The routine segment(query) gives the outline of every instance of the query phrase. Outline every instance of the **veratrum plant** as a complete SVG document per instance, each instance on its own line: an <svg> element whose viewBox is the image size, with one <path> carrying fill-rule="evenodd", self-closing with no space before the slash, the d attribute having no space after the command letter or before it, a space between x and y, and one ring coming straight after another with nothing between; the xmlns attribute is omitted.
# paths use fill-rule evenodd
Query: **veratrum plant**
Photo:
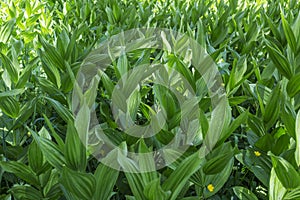
<svg viewBox="0 0 300 200"><path fill-rule="evenodd" d="M86 200L126 199L131 200L208 199L295 200L300 199L300 54L300 3L296 0L278 1L252 0L193 0L187 1L173 0L141 1L137 0L65 1L35 0L2 0L0 5L0 199L35 200L39 199L50 200ZM105 69L95 72L98 76L89 89L84 91L74 104L73 92L84 86L74 87L83 64L89 57L91 62L104 58L95 50L103 48L103 42L130 29L155 28L170 30L184 34L198 43L213 60L221 77L223 90L229 106L220 106L218 111L223 114L214 115L209 88L204 78L189 61L192 53L180 54L188 43L184 37L173 44L168 38L177 39L172 34L159 35L163 40L164 49L144 48L145 42L138 43L139 50L121 49L117 44L109 52L124 52L117 57L112 54L102 63L109 62ZM163 83L169 83L185 96L183 88L187 85L198 98L191 98L182 106L178 97L167 85L157 84L150 78L141 83L130 81L133 89L131 95L121 90L127 73L147 77L146 72L137 67L160 64L166 67L154 75ZM173 141L181 141L185 131L196 136L186 139L192 141L181 155L174 151L167 152L175 158L167 165L147 156L127 156L134 152L145 154L164 147ZM120 120L146 128L154 120L164 125L160 131L151 137L137 137L127 134L120 126ZM99 144L93 143L99 136L86 141L86 135L99 130L111 144L99 148ZM211 140L203 139L220 130L218 141L207 152L200 148ZM98 121L87 125L92 109ZM116 115L113 104L123 108L124 115ZM186 114L197 108L199 112L195 116ZM81 105L82 110L73 110L73 105ZM113 98L119 92L126 98ZM162 117L153 118L160 111ZM99 152L99 157L94 157L93 152ZM125 42L120 37L117 43ZM197 119L197 123L190 120L185 119ZM156 159L163 154L155 154ZM142 168L143 173L135 173ZM147 35L139 34L144 39ZM93 69L92 65L85 70ZM119 148L111 150L111 146ZM219 125L225 120L224 126Z"/></svg>

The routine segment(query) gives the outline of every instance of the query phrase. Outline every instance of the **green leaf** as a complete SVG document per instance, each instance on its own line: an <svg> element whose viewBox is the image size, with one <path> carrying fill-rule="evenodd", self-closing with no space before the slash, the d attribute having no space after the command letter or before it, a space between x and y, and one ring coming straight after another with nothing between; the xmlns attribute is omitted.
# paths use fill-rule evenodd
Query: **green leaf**
<svg viewBox="0 0 300 200"><path fill-rule="evenodd" d="M108 93L109 96L111 96L114 90L114 85L112 81L108 76L107 74L100 70L98 72L99 76L100 75L102 83L103 83L107 93Z"/></svg>
<svg viewBox="0 0 300 200"><path fill-rule="evenodd" d="M284 14L282 10L281 11L281 19L284 32L285 36L290 47L294 53L297 53L297 44L296 39L291 27L286 20L284 16Z"/></svg>
<svg viewBox="0 0 300 200"><path fill-rule="evenodd" d="M74 124L76 129L79 136L79 137L83 143L84 146L87 146L88 144L88 136L90 120L90 111L88 105L85 104L87 103L84 103L77 114L76 117Z"/></svg>
<svg viewBox="0 0 300 200"><path fill-rule="evenodd" d="M296 119L296 113L292 105L290 104L285 104L282 108L281 114L280 115L281 119L284 123L286 130L287 128L287 133L295 139L296 139L295 127Z"/></svg>
<svg viewBox="0 0 300 200"><path fill-rule="evenodd" d="M61 179L61 183L66 190L80 199L92 199L93 196L95 191L96 180L92 174L79 172L66 168L68 167L63 167Z"/></svg>
<svg viewBox="0 0 300 200"><path fill-rule="evenodd" d="M14 96L20 94L24 92L24 89L12 89L14 90L5 91L0 93L0 98L3 97Z"/></svg>
<svg viewBox="0 0 300 200"><path fill-rule="evenodd" d="M269 151L271 151L273 146L275 142L274 138L270 135L272 134L267 134L265 135L260 137L255 143L255 147L256 147L266 152Z"/></svg>
<svg viewBox="0 0 300 200"><path fill-rule="evenodd" d="M42 45L44 49L43 55L44 63L45 61L47 65L49 65L54 68L58 68L62 70L66 69L65 68L65 64L64 60L62 57L55 48L51 45L40 35L39 36L39 41Z"/></svg>
<svg viewBox="0 0 300 200"><path fill-rule="evenodd" d="M32 200L43 199L41 192L34 188L28 185L16 185L9 190L13 195L16 199L21 200Z"/></svg>
<svg viewBox="0 0 300 200"><path fill-rule="evenodd" d="M217 146L218 146L223 143L224 143L227 138L239 127L240 127L241 124L247 122L248 115L248 111L244 111L246 112L241 113L229 126L225 131L223 131L220 137L221 138L216 145Z"/></svg>
<svg viewBox="0 0 300 200"><path fill-rule="evenodd" d="M2 53L0 53L0 56L2 61L2 65L7 71L9 75L11 81L16 84L18 81L19 76L17 68L15 67L13 62L5 55Z"/></svg>
<svg viewBox="0 0 300 200"><path fill-rule="evenodd" d="M300 166L300 112L299 110L296 118L296 124L295 128L296 132L296 144L295 159L298 166L299 168Z"/></svg>
<svg viewBox="0 0 300 200"><path fill-rule="evenodd" d="M189 179L196 171L200 169L204 161L204 158L199 157L200 152L196 152L182 161L180 164L165 181L162 186L163 191L171 191L171 197L168 199L172 200L176 199L179 194L186 183Z"/></svg>
<svg viewBox="0 0 300 200"><path fill-rule="evenodd" d="M17 118L19 116L20 108L19 102L13 97L11 96L7 96L5 97L0 97L1 105L0 103L0 108L4 114L5 113L8 116L12 118Z"/></svg>
<svg viewBox="0 0 300 200"><path fill-rule="evenodd" d="M144 188L147 183L147 182L144 181L146 178L143 179L143 176L148 176L144 174L146 173L136 173L139 172L139 169L136 163L132 160L126 157L123 153L119 152L118 159L118 160L120 164L123 169L126 169L127 172L125 174L129 185L132 192L135 197L136 198L142 200L146 200L146 198L143 192Z"/></svg>
<svg viewBox="0 0 300 200"><path fill-rule="evenodd" d="M273 167L275 171L278 178L282 184L286 189L291 189L295 188L300 187L300 176L296 170L289 162L282 158L277 156L275 156L270 153L269 155L270 155L272 159Z"/></svg>
<svg viewBox="0 0 300 200"><path fill-rule="evenodd" d="M284 200L295 200L300 199L300 187L297 188L292 190L286 193L285 197L284 195Z"/></svg>
<svg viewBox="0 0 300 200"><path fill-rule="evenodd" d="M233 187L233 190L236 196L241 200L258 200L258 198L249 190L243 187L238 186L234 186L236 187Z"/></svg>
<svg viewBox="0 0 300 200"><path fill-rule="evenodd" d="M269 53L271 59L280 73L284 76L289 79L293 76L293 72L291 68L290 64L284 55L276 49L267 44L267 50Z"/></svg>
<svg viewBox="0 0 300 200"><path fill-rule="evenodd" d="M210 159L204 164L203 168L202 168L204 173L208 175L220 173L224 168L229 161L233 158L234 154L234 150L229 143L226 143L214 150L209 154Z"/></svg>
<svg viewBox="0 0 300 200"><path fill-rule="evenodd" d="M64 102L65 101L65 97L63 93L55 86L55 83L53 83L49 80L45 78L38 78L38 85L41 89L42 90L46 93L51 97L54 98L60 102Z"/></svg>
<svg viewBox="0 0 300 200"><path fill-rule="evenodd" d="M85 171L87 162L86 153L86 149L79 137L74 125L70 120L68 124L67 130L64 154L65 156L67 166L71 169L79 171Z"/></svg>
<svg viewBox="0 0 300 200"><path fill-rule="evenodd" d="M170 191L164 191L161 186L160 183L160 178L158 178L152 181L147 184L144 190L144 193L147 199L152 200L166 200L170 197L171 193Z"/></svg>
<svg viewBox="0 0 300 200"><path fill-rule="evenodd" d="M168 56L168 64L171 68L172 67L181 74L182 74L184 78L188 81L192 88L195 90L196 87L194 78L192 73L189 69L187 65L179 58L176 55L172 54Z"/></svg>
<svg viewBox="0 0 300 200"><path fill-rule="evenodd" d="M50 130L51 134L55 139L55 140L57 143L60 150L62 151L64 150L64 146L65 146L63 141L59 135L58 135L54 129L54 128L48 117L44 114L43 115L45 122Z"/></svg>
<svg viewBox="0 0 300 200"><path fill-rule="evenodd" d="M235 159L231 159L227 164L222 171L217 174L211 175L206 175L203 173L202 172L202 176L204 179L203 183L201 180L201 185L204 185L205 187L203 191L203 196L206 198L208 198L212 196L218 192L224 185L227 181L232 171L234 160ZM214 188L214 190L209 192L208 187L211 183Z"/></svg>
<svg viewBox="0 0 300 200"><path fill-rule="evenodd" d="M53 142L52 141L41 136L40 136L32 130L29 128L27 129L30 131L38 145L42 152L45 158L51 165L60 170L62 169L66 162L63 154L57 145ZM45 129L44 129L45 131L47 130Z"/></svg>
<svg viewBox="0 0 300 200"><path fill-rule="evenodd" d="M238 59L235 59L233 62L233 67L230 73L230 75L227 86L228 86L228 91L231 92L234 88L239 86L242 83L240 82L243 78L245 73L246 73L247 69L247 57L245 56L243 56Z"/></svg>
<svg viewBox="0 0 300 200"><path fill-rule="evenodd" d="M288 95L292 98L297 94L299 93L300 89L300 83L299 85L300 79L300 74L296 74L298 75L293 76L289 81L287 85L287 88L286 88Z"/></svg>
<svg viewBox="0 0 300 200"><path fill-rule="evenodd" d="M270 177L269 188L269 199L271 200L275 200L282 199L286 192L286 189L285 189L276 175L274 168L272 168Z"/></svg>
<svg viewBox="0 0 300 200"><path fill-rule="evenodd" d="M117 179L119 175L119 170L114 169L109 167L104 164L100 163L102 164L99 164L96 170L94 175L96 180L96 187L94 197L95 200L101 199L105 200L109 200L113 194L114 185L116 184Z"/></svg>
<svg viewBox="0 0 300 200"><path fill-rule="evenodd" d="M221 136L222 132L228 129L231 118L231 109L226 98L222 97L219 101L220 101L214 109L212 113L212 118L211 118L209 127L208 131L204 140L204 145L209 149L207 150L212 150L215 145Z"/></svg>
<svg viewBox="0 0 300 200"><path fill-rule="evenodd" d="M272 92L270 97L266 105L265 109L264 118L264 122L266 123L267 129L271 127L276 121L278 117L280 112L280 108L281 96L280 84L278 84Z"/></svg>
<svg viewBox="0 0 300 200"><path fill-rule="evenodd" d="M272 163L270 157L266 155L262 152L259 152L262 154L258 157L256 156L253 149L250 149L242 151L242 154L240 154L236 155L236 158L252 172L267 188L269 186L270 174L272 167Z"/></svg>
<svg viewBox="0 0 300 200"><path fill-rule="evenodd" d="M7 162L1 161L0 164L1 167L4 171L15 174L16 176L29 183L35 186L39 186L39 183L38 178L35 174L30 168L30 167L20 162L13 161L9 161Z"/></svg>
<svg viewBox="0 0 300 200"><path fill-rule="evenodd" d="M53 107L61 118L66 122L70 121L74 118L73 117L70 111L59 102L51 98L47 97L45 97L45 98L49 104Z"/></svg>
<svg viewBox="0 0 300 200"><path fill-rule="evenodd" d="M16 22L16 20L14 19L12 19L8 21L4 23L3 23L0 29L0 44L1 42L5 44L8 43L9 40L13 29Z"/></svg>
<svg viewBox="0 0 300 200"><path fill-rule="evenodd" d="M30 145L28 151L28 157L29 165L34 172L37 172L42 168L44 159L43 160L43 155L40 149L35 141L32 141Z"/></svg>
<svg viewBox="0 0 300 200"><path fill-rule="evenodd" d="M118 60L117 65L117 69L119 76L118 78L120 79L128 72L129 66L126 54L124 53L126 52L122 52Z"/></svg>
<svg viewBox="0 0 300 200"><path fill-rule="evenodd" d="M55 65L51 65L50 63L51 62L47 60L44 55L43 55L40 51L39 56L42 60L43 66L43 68L46 74L48 79L58 88L62 87L61 86L61 77L58 69Z"/></svg>

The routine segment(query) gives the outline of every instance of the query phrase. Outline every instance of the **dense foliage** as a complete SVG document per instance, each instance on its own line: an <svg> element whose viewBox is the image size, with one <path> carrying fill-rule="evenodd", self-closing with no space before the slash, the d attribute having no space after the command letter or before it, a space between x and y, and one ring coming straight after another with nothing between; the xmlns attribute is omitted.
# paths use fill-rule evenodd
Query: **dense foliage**
<svg viewBox="0 0 300 200"><path fill-rule="evenodd" d="M31 200L44 199L93 199L97 200L112 199L149 199L153 200L176 199L265 199L276 200L300 199L300 5L297 0L279 1L255 0L220 0L216 1L208 0L123 0L80 0L61 1L43 0L3 0L0 5L0 139L0 194L1 199L27 199ZM124 172L107 167L94 158L90 148L86 149L79 139L76 127L80 121L75 119L72 110L72 94L75 78L84 60L92 50L101 47L102 42L114 35L126 30L147 27L165 28L184 33L198 42L214 60L222 77L230 108L229 115L222 127L210 128L219 124L210 122L212 117L212 107L209 94L205 90L198 74L175 53L152 49L130 52L114 61L102 74L103 76L98 84L95 108L98 119L105 133L115 144L128 151L147 152L165 145L174 138L181 127L179 106L175 96L166 88L153 86L151 80L138 90L128 100L130 115L136 124L147 124L151 120L152 106L157 104L165 110L168 124L155 136L145 139L128 136L118 128L110 108L112 89L121 79L121 75L141 63L160 62L179 72L187 79L201 99L197 104L201 111L199 117L200 125L192 144L176 162L153 172L137 173ZM202 139L210 129L220 131L220 138L210 153L204 158L199 159L196 154L202 143ZM127 162L125 158L119 158L120 166L131 163L134 168L135 159ZM152 161L145 161L144 165L152 165Z"/></svg>

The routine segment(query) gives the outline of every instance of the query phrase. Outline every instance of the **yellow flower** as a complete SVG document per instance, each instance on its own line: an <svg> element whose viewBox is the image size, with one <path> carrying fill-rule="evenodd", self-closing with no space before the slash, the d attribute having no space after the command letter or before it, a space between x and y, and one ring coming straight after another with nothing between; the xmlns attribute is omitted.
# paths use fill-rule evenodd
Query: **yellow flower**
<svg viewBox="0 0 300 200"><path fill-rule="evenodd" d="M211 192L215 191L214 190L214 186L211 184L210 183L207 187L207 189Z"/></svg>
<svg viewBox="0 0 300 200"><path fill-rule="evenodd" d="M255 156L259 157L261 154L259 151L254 151Z"/></svg>

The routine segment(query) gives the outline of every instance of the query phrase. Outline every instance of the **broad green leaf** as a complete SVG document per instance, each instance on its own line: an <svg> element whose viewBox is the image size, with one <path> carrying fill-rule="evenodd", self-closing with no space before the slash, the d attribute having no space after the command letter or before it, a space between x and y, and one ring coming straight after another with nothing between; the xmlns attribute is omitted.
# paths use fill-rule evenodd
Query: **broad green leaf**
<svg viewBox="0 0 300 200"><path fill-rule="evenodd" d="M231 109L226 98L222 97L219 101L220 101L216 106L212 112L212 116L207 134L204 140L204 145L209 149L207 150L212 150L215 145L221 136L222 132L228 129L231 117Z"/></svg>
<svg viewBox="0 0 300 200"><path fill-rule="evenodd" d="M256 177L267 187L268 187L270 178L270 174L272 167L272 163L270 157L266 155L262 152L258 150L248 149L249 150L245 150L240 154L236 155L236 158L245 166L252 172L253 172ZM258 156L255 155L255 151L257 151L261 154Z"/></svg>
<svg viewBox="0 0 300 200"><path fill-rule="evenodd" d="M261 137L262 136L266 134L266 131L262 120L259 118L251 114L249 114L248 117L248 121L247 121L249 126L254 133Z"/></svg>
<svg viewBox="0 0 300 200"><path fill-rule="evenodd" d="M39 191L33 187L28 185L16 185L9 190L13 195L16 199L25 200L30 200L43 199L43 196L40 191Z"/></svg>
<svg viewBox="0 0 300 200"><path fill-rule="evenodd" d="M3 97L13 96L18 95L24 92L24 89L12 89L14 90L5 91L0 93L0 98Z"/></svg>
<svg viewBox="0 0 300 200"><path fill-rule="evenodd" d="M91 115L88 105L87 105L84 103L77 114L76 117L74 124L80 139L85 147L88 143L88 135L90 123L90 119Z"/></svg>
<svg viewBox="0 0 300 200"><path fill-rule="evenodd" d="M281 19L284 32L285 36L290 47L295 54L297 51L297 44L296 39L291 27L288 23L287 20L286 20L282 10L281 11Z"/></svg>
<svg viewBox="0 0 300 200"><path fill-rule="evenodd" d="M158 178L152 181L147 184L144 190L144 193L147 199L152 200L167 200L171 194L171 192L169 191L164 191L161 187L160 182L160 178Z"/></svg>
<svg viewBox="0 0 300 200"><path fill-rule="evenodd" d="M41 180L43 180L42 183L43 181L42 187L43 185L43 192L45 197L49 198L53 198L58 195L60 196L62 192L60 188L59 180L60 178L60 173L58 170L54 169L47 171L46 173L41 176Z"/></svg>
<svg viewBox="0 0 300 200"><path fill-rule="evenodd" d="M45 60L44 61L47 65L51 65L51 68L58 68L62 70L66 69L65 68L65 63L63 58L62 57L53 46L48 43L40 34L39 36L39 41L42 45L44 49L43 56Z"/></svg>
<svg viewBox="0 0 300 200"><path fill-rule="evenodd" d="M176 199L179 194L186 183L189 179L196 171L200 169L203 164L204 160L205 159L198 156L202 153L196 152L182 161L180 164L165 181L162 186L163 191L171 191L171 195L170 200Z"/></svg>
<svg viewBox="0 0 300 200"><path fill-rule="evenodd" d="M247 122L248 115L248 111L246 111L242 113L233 121L232 121L228 128L224 131L222 133L220 137L221 138L216 145L217 146L225 142L226 139L239 127L240 127L241 124Z"/></svg>
<svg viewBox="0 0 300 200"><path fill-rule="evenodd" d="M55 143L48 139L41 136L40 136L32 130L28 128L37 143L43 154L45 158L51 165L60 170L62 169L62 168L65 164L66 163L65 158L63 154L59 148Z"/></svg>
<svg viewBox="0 0 300 200"><path fill-rule="evenodd" d="M65 99L65 95L55 86L55 83L53 83L49 80L45 78L39 78L38 81L39 86L41 90L48 94L49 96L50 97L62 103L66 101Z"/></svg>
<svg viewBox="0 0 300 200"><path fill-rule="evenodd" d="M5 55L2 53L0 53L1 61L2 59L2 63L3 69L4 67L7 71L9 75L10 79L13 83L17 83L18 81L19 75L18 70L15 66L13 62Z"/></svg>
<svg viewBox="0 0 300 200"><path fill-rule="evenodd" d="M209 122L206 116L205 115L204 111L201 109L200 111L200 115L199 119L202 132L203 139L204 138L205 138L206 135L209 128Z"/></svg>
<svg viewBox="0 0 300 200"><path fill-rule="evenodd" d="M64 150L64 143L62 139L56 132L54 129L54 128L48 117L44 114L43 115L44 119L47 125L50 130L51 134L54 138L55 140L58 144L59 149L62 151Z"/></svg>
<svg viewBox="0 0 300 200"><path fill-rule="evenodd" d="M177 71L182 74L182 75L188 82L195 91L195 89L196 87L192 72L191 72L186 64L179 58L176 55L172 54L168 56L168 65L173 68Z"/></svg>
<svg viewBox="0 0 300 200"><path fill-rule="evenodd" d="M300 79L300 74L296 74L298 75L293 76L289 81L287 85L287 88L286 89L288 94L291 98L295 96L295 95L299 93L300 89L300 83L299 85Z"/></svg>
<svg viewBox="0 0 300 200"><path fill-rule="evenodd" d="M231 159L227 164L222 171L217 174L212 175L208 175L202 174L204 180L202 183L205 187L203 190L203 196L206 198L208 198L212 196L218 192L224 185L227 181L231 173L233 167L234 159ZM209 185L211 187L209 188ZM212 185L213 188L211 188Z"/></svg>
<svg viewBox="0 0 300 200"><path fill-rule="evenodd" d="M137 199L133 196L125 195L126 199L127 200L135 200Z"/></svg>
<svg viewBox="0 0 300 200"><path fill-rule="evenodd" d="M155 96L158 100L160 104L166 113L167 114L167 118L170 119L174 116L177 108L176 103L177 103L176 99L171 91L167 88L162 85L155 85L153 89L154 91Z"/></svg>
<svg viewBox="0 0 300 200"><path fill-rule="evenodd" d="M47 97L45 97L45 98L49 104L53 107L61 118L66 122L67 122L73 119L73 117L70 111L59 102L51 98Z"/></svg>
<svg viewBox="0 0 300 200"><path fill-rule="evenodd" d="M266 152L271 151L273 146L275 142L274 138L269 134L267 134L263 136L258 139L255 143L255 147L256 147Z"/></svg>
<svg viewBox="0 0 300 200"><path fill-rule="evenodd" d="M16 22L15 18L10 20L2 24L0 28L0 42L4 43L4 44L8 42L11 36L12 31Z"/></svg>
<svg viewBox="0 0 300 200"><path fill-rule="evenodd" d="M61 82L61 78L60 73L58 69L56 66L51 64L43 54L41 51L39 54L39 56L42 60L43 66L43 68L46 74L48 79L58 88L60 88L62 83Z"/></svg>
<svg viewBox="0 0 300 200"><path fill-rule="evenodd" d="M266 123L267 127L267 129L273 125L276 121L279 115L280 109L281 95L280 84L278 84L274 90L273 90L269 99L266 105L265 109L264 118L264 122Z"/></svg>
<svg viewBox="0 0 300 200"><path fill-rule="evenodd" d="M276 39L280 39L281 38L280 35L281 35L278 29L275 24L269 16L265 13L264 15L268 24L270 29L271 29L271 31L275 37Z"/></svg>
<svg viewBox="0 0 300 200"><path fill-rule="evenodd" d="M300 112L299 110L296 118L296 124L295 128L296 132L296 144L295 159L298 166L300 166Z"/></svg>
<svg viewBox="0 0 300 200"><path fill-rule="evenodd" d="M291 137L287 134L284 134L280 136L276 141L272 148L272 152L276 155L279 155L289 149Z"/></svg>
<svg viewBox="0 0 300 200"><path fill-rule="evenodd" d="M297 188L292 190L286 193L285 197L284 195L284 200L293 200L300 199L300 187Z"/></svg>
<svg viewBox="0 0 300 200"><path fill-rule="evenodd" d="M210 175L220 173L231 159L233 158L234 154L234 149L230 146L232 145L223 145L216 149L217 154L213 151L212 151L210 156L211 158L204 164L202 169L205 174ZM222 151L218 151L221 149L222 149ZM228 142L227 144L229 144Z"/></svg>
<svg viewBox="0 0 300 200"><path fill-rule="evenodd" d="M295 139L296 139L295 127L296 119L296 113L292 105L291 104L287 104L283 106L282 109L280 116L282 121L283 121L285 126L287 130L287 133Z"/></svg>
<svg viewBox="0 0 300 200"><path fill-rule="evenodd" d="M93 195L94 195L96 182L95 178L92 174L88 173L84 173L71 170L66 167L63 167L61 179L61 183L66 190L80 199L92 199Z"/></svg>
<svg viewBox="0 0 300 200"><path fill-rule="evenodd" d="M161 36L164 48L166 50L169 52L172 52L172 48L167 38L166 33L162 31L160 36Z"/></svg>
<svg viewBox="0 0 300 200"><path fill-rule="evenodd" d="M96 180L96 186L95 193L93 199L98 200L98 199L109 200L111 197L113 193L114 186L116 183L117 179L119 175L119 171L115 169L109 167L104 164L99 164L96 170L94 175ZM114 156L111 156L111 158L114 158ZM115 160L111 162L116 162L116 160ZM109 154L108 157L106 158L109 158Z"/></svg>
<svg viewBox="0 0 300 200"><path fill-rule="evenodd" d="M300 187L300 176L299 174L293 166L287 161L281 157L275 156L271 154L270 155L272 159L273 167L276 173L276 175L282 184L286 189L293 189L299 187Z"/></svg>
<svg viewBox="0 0 300 200"><path fill-rule="evenodd" d="M2 111L4 113L10 117L12 118L16 118L19 117L20 110L20 106L18 101L14 97L10 96L5 96L7 97L0 97L1 105L0 103L0 108Z"/></svg>
<svg viewBox="0 0 300 200"><path fill-rule="evenodd" d="M274 168L272 168L270 177L269 190L269 199L271 200L275 200L282 199L286 192L286 189L285 189L276 175Z"/></svg>
<svg viewBox="0 0 300 200"><path fill-rule="evenodd" d="M35 105L37 101L36 100L38 99L34 99L31 101L29 101L24 104L20 110L18 117L14 124L14 125L11 129L13 130L21 126L23 126L26 121L31 117L33 112L34 112L34 105Z"/></svg>
<svg viewBox="0 0 300 200"><path fill-rule="evenodd" d="M245 56L242 57L238 59L235 59L233 62L233 67L230 73L229 81L228 82L227 86L229 86L225 89L228 89L228 92L233 92L230 90L232 90L236 87L237 87L241 84L240 82L243 78L243 77L247 70L247 57Z"/></svg>
<svg viewBox="0 0 300 200"><path fill-rule="evenodd" d="M267 49L269 53L271 59L280 73L284 76L289 79L293 76L293 72L291 68L290 64L285 56L280 52L276 49L267 44Z"/></svg>
<svg viewBox="0 0 300 200"><path fill-rule="evenodd" d="M149 149L145 143L144 139L140 139L139 144L139 148L138 163L139 167L142 172L146 172L148 173L144 173L142 177L145 183L150 182L158 178L158 177L155 171L156 169L154 160L152 152Z"/></svg>
<svg viewBox="0 0 300 200"><path fill-rule="evenodd" d="M29 165L34 172L38 172L42 167L44 162L43 155L40 149L35 141L32 141L30 145L28 151L28 157Z"/></svg>
<svg viewBox="0 0 300 200"><path fill-rule="evenodd" d="M98 73L100 76L102 80L101 80L104 85L105 88L109 96L111 96L114 90L114 85L112 81L108 76L107 74L100 70L99 69Z"/></svg>
<svg viewBox="0 0 300 200"><path fill-rule="evenodd" d="M120 152L118 156L118 160L122 168L126 170L127 171L125 174L128 182L130 186L132 192L135 198L142 200L146 200L147 199L144 194L143 192L144 188L147 183L143 180L145 179L142 177L146 175L143 173L136 173L139 172L139 167L138 169L137 163L132 160L128 158Z"/></svg>
<svg viewBox="0 0 300 200"><path fill-rule="evenodd" d="M38 177L35 174L30 168L30 167L20 162L12 161L4 162L6 161L1 161L0 164L1 167L4 171L15 174L18 177L32 185L37 186L39 185Z"/></svg>
<svg viewBox="0 0 300 200"><path fill-rule="evenodd" d="M233 187L233 190L236 196L241 200L258 200L258 199L251 191L246 188L238 186L234 186L236 187Z"/></svg>
<svg viewBox="0 0 300 200"><path fill-rule="evenodd" d="M64 153L66 161L67 166L71 169L83 172L86 168L87 160L86 153L86 149L79 137L74 125L71 121L69 121L67 129L67 130Z"/></svg>
<svg viewBox="0 0 300 200"><path fill-rule="evenodd" d="M119 73L116 73L120 76L118 78L120 79L128 72L129 66L126 54L124 53L126 52L122 52L118 60L117 65L117 72Z"/></svg>

